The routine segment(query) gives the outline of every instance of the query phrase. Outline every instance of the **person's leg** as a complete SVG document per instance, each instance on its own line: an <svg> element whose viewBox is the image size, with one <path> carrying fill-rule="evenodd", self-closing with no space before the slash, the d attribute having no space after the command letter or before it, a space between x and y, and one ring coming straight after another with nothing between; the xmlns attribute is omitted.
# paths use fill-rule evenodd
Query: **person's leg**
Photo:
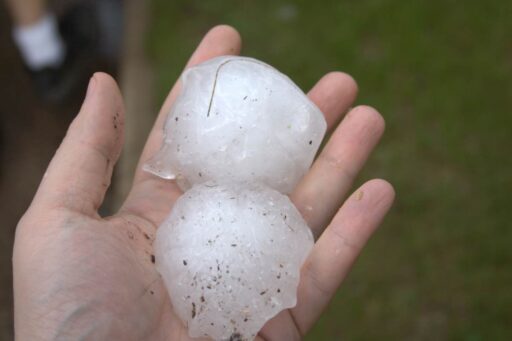
<svg viewBox="0 0 512 341"><path fill-rule="evenodd" d="M8 8L15 24L15 25L19 27L32 25L38 22L45 14L47 5L46 0L6 0Z"/></svg>
<svg viewBox="0 0 512 341"><path fill-rule="evenodd" d="M45 0L7 0L7 7L10 12L14 22L13 37L16 44L27 67L33 71L38 71L47 68L58 67L64 61L65 53L65 45L59 31L56 17L49 11Z"/></svg>

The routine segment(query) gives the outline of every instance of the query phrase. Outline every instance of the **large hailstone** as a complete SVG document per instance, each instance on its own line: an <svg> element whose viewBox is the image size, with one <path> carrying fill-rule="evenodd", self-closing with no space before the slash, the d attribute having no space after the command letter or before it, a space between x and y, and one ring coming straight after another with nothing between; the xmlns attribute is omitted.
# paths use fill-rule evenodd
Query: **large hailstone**
<svg viewBox="0 0 512 341"><path fill-rule="evenodd" d="M300 269L313 244L313 238L308 226L285 194L290 192L309 168L326 130L326 123L321 112L290 79L265 63L249 58L226 56L216 58L187 70L182 77L182 89L165 123L165 137L161 150L144 168L150 172L168 179L177 179L181 188L186 191L176 203L170 215L159 228L154 245L157 268L164 280L175 311L187 326L192 337L208 336L216 340L251 340L267 321L282 310L295 306Z"/></svg>
<svg viewBox="0 0 512 341"><path fill-rule="evenodd" d="M146 170L166 179L178 179L178 183L184 191L192 185L210 180L245 181L255 181L260 182L283 193L289 193L309 168L326 130L326 122L321 112L289 78L272 67L258 60L245 57L221 56L186 70L182 77L182 88L168 116L165 126L165 140L160 152L145 166Z"/></svg>
<svg viewBox="0 0 512 341"><path fill-rule="evenodd" d="M252 340L265 323L282 310L295 306L300 268L313 245L313 236L306 223L287 196L260 184L220 184L208 182L193 187L178 199L170 215L158 229L154 246L157 268L164 280L175 311L188 327L190 336L195 337L208 336L216 340Z"/></svg>

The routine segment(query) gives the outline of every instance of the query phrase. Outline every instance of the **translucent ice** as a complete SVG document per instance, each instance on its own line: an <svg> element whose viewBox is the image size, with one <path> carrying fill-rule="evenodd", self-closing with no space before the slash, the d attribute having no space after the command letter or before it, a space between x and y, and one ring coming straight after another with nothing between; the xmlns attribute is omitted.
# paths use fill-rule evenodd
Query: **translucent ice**
<svg viewBox="0 0 512 341"><path fill-rule="evenodd" d="M295 305L300 269L313 244L312 233L285 193L289 193L309 168L326 130L326 123L321 112L291 80L267 64L251 58L225 56L216 58L187 70L182 77L182 88L167 118L164 131L165 138L159 152L145 165L145 169L166 179L177 179L181 188L186 191L176 203L170 215L159 228L154 244L157 268L164 280L175 311L186 325L192 337L208 336L216 340L251 340L267 321L281 311Z"/></svg>
<svg viewBox="0 0 512 341"><path fill-rule="evenodd" d="M261 184L234 184L224 185L208 182L193 187L179 198L170 215L158 229L155 245L156 265L164 280L175 311L186 324L192 337L208 336L216 340L251 340L267 321L282 310L295 305L300 268L313 245L312 233L299 213L287 197Z"/></svg>
<svg viewBox="0 0 512 341"><path fill-rule="evenodd" d="M182 189L187 190L191 185L211 180L248 181L258 181L283 193L289 193L309 168L326 130L326 122L321 112L289 78L272 67L258 60L246 57L222 56L211 60L185 71L182 77L182 89L169 114L165 126L165 140L159 153L144 168L159 176L170 179L177 178Z"/></svg>

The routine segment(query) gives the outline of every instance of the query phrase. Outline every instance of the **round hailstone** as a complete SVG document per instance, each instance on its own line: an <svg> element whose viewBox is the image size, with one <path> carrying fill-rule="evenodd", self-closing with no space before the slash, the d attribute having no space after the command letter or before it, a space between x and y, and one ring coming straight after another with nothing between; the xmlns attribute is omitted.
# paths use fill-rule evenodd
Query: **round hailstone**
<svg viewBox="0 0 512 341"><path fill-rule="evenodd" d="M289 78L272 67L258 60L246 57L225 56L215 58L185 71L182 77L182 89L173 106L165 124L165 140L160 152L145 166L146 170L166 179L178 178L181 189L186 190L192 185L210 180L243 181L258 181L283 193L289 193L309 168L326 131L326 123L322 113Z"/></svg>
<svg viewBox="0 0 512 341"><path fill-rule="evenodd" d="M251 340L268 320L284 309L292 307L296 304L296 294L301 267L314 243L311 231L288 197L260 184L222 185L209 182L194 187L181 196L176 203L171 214L159 228L154 245L157 269L162 275L175 311L188 328L191 337L208 336L216 340Z"/></svg>

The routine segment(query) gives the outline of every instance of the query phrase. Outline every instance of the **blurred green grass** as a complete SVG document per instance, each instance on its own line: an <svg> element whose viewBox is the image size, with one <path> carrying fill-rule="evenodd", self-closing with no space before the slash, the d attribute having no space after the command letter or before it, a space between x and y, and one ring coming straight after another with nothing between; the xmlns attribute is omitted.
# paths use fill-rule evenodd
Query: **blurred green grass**
<svg viewBox="0 0 512 341"><path fill-rule="evenodd" d="M382 142L371 158L358 182L374 177L386 178L396 187L397 199L394 208L381 229L370 242L326 313L307 338L311 340L373 340L377 339L394 340L512 340L512 235L510 222L512 178L510 150L512 146L512 2L499 0L483 1L385 1L373 0L351 1L248 1L154 0L152 25L147 43L157 72L159 97L162 101L200 38L213 25L224 23L237 27L244 39L244 54L264 60L287 74L306 90L324 73L334 70L349 72L358 82L361 93L357 102L375 106L387 120L387 130Z"/></svg>

